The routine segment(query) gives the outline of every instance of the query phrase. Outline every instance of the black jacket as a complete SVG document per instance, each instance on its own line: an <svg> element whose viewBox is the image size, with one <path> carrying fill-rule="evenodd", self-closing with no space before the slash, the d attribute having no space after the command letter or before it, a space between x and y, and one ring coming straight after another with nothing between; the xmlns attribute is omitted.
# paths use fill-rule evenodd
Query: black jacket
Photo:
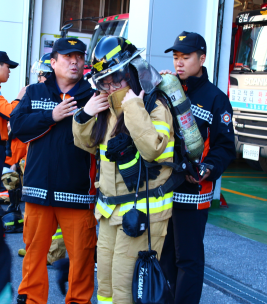
<svg viewBox="0 0 267 304"><path fill-rule="evenodd" d="M224 93L208 80L207 70L203 66L203 73L201 77L189 77L185 83L187 88L186 95L191 99L191 108L197 124L205 143L205 149L202 156L202 162L213 165L214 167L206 181L201 184L202 188L200 192L197 185L192 184L185 181L175 192L174 198L179 204L174 204L175 207L184 208L192 208L204 209L209 207L209 203L212 199L215 182L222 174L230 163L234 160L236 156L234 140L234 135L232 119L233 111L228 98ZM202 195L202 199L194 195ZM202 208L197 204L203 204Z"/></svg>
<svg viewBox="0 0 267 304"><path fill-rule="evenodd" d="M12 130L15 136L25 143L29 142L24 179L23 194L22 199L27 202L39 204L47 206L63 207L81 209L93 208L94 204L96 191L94 186L95 172L96 172L94 156L74 146L72 131L72 117L65 118L59 122L55 123L52 117L52 111L61 101L60 93L57 87L54 72L45 83L31 85L27 88L26 93L20 103L14 110L11 115L10 121ZM78 109L83 107L93 94L94 92L89 83L82 78L79 83L79 87L74 97L77 102Z"/></svg>

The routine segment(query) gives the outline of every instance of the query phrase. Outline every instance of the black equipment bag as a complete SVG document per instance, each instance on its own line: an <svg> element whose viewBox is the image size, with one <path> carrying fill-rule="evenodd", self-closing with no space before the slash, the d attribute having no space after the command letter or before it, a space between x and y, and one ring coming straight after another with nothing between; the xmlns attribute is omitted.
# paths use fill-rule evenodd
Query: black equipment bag
<svg viewBox="0 0 267 304"><path fill-rule="evenodd" d="M150 227L149 212L148 179L148 169L146 166L146 178L147 192L146 203L147 211L148 233L148 251L139 251L138 256L139 256L136 262L133 278L132 284L132 288L133 300L135 304L168 304L173 303L174 300L171 291L169 282L165 278L156 256L157 256L157 252L151 249L151 242Z"/></svg>

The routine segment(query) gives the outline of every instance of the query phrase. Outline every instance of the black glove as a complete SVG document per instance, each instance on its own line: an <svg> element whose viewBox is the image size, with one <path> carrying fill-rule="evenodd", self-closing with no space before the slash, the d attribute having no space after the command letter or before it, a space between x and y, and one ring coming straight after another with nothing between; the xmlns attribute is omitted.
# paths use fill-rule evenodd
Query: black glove
<svg viewBox="0 0 267 304"><path fill-rule="evenodd" d="M140 156L130 136L123 133L121 133L114 138L113 138L108 141L107 150L105 156L112 161L116 161L117 166L129 191L130 192L136 190L138 179L139 172L139 168L138 161ZM144 183L141 179L139 186L143 187Z"/></svg>
<svg viewBox="0 0 267 304"><path fill-rule="evenodd" d="M155 164L155 166L151 167L148 168L148 179L151 180L155 180L160 174L160 169L163 167L155 161L153 161L149 163ZM145 162L146 161L142 160L142 166L141 179L144 180L145 180Z"/></svg>

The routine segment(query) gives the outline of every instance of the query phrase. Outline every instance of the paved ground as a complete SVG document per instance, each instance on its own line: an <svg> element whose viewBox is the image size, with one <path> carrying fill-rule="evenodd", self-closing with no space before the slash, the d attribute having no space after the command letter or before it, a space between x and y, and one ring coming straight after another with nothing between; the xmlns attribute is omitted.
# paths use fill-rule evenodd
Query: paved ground
<svg viewBox="0 0 267 304"><path fill-rule="evenodd" d="M206 265L248 286L261 292L265 293L267 289L267 272L266 259L267 245L242 237L225 229L209 224L207 226L205 239L206 259ZM22 258L18 257L17 250L24 247L22 238L22 234L9 234L6 239L12 253L13 258L12 275L12 283L16 294L21 278L21 270ZM204 283L201 304L233 304L241 302ZM56 285L55 280L56 271L52 267L48 267L49 280L50 282L48 304L59 304L64 303L64 299ZM92 299L93 304L97 303L95 294ZM95 285L95 291L97 288L97 281ZM16 304L15 296L13 303Z"/></svg>
<svg viewBox="0 0 267 304"><path fill-rule="evenodd" d="M267 213L267 202L266 183L265 174L252 171L246 166L239 166L236 171L233 166L223 175L232 177L224 177L222 182L223 192L230 209L210 209L209 222L206 229L205 240L206 266L227 276L262 294L267 295L267 264L266 259L267 255L267 227L266 223ZM222 304L251 303L235 297L233 298L227 291L215 288L206 279L203 289L201 304ZM22 234L9 234L6 239L12 253L13 258L12 273L12 283L14 290L14 304L17 291L21 278L21 272L22 258L18 257L17 253L18 249L24 247L22 238ZM55 282L56 271L52 267L48 267L48 272L50 284L48 304L64 304L64 298L60 293ZM93 304L97 304L96 295L94 294L92 301ZM97 280L95 280L95 292L97 289ZM256 178L247 179L246 176L251 176ZM237 193L229 192L229 190L239 192ZM255 196L254 198L248 196ZM260 303L267 303L263 301Z"/></svg>

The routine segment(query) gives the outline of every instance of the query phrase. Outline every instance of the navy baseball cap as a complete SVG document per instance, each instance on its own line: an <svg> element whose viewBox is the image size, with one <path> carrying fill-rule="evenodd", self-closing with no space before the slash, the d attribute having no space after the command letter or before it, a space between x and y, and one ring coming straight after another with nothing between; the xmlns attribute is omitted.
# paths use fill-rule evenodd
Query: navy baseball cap
<svg viewBox="0 0 267 304"><path fill-rule="evenodd" d="M173 46L164 51L167 53L171 51L178 51L187 54L200 50L202 50L206 55L206 43L204 38L200 35L196 33L183 31L176 39Z"/></svg>
<svg viewBox="0 0 267 304"><path fill-rule="evenodd" d="M80 52L84 54L85 54L86 50L86 46L81 40L74 38L61 38L57 40L56 40L53 46L52 52L58 52L58 53L63 55L68 54L72 52Z"/></svg>
<svg viewBox="0 0 267 304"><path fill-rule="evenodd" d="M9 68L13 69L17 67L19 64L15 62L10 60L6 52L0 51L0 62L1 62L5 63L9 65Z"/></svg>

